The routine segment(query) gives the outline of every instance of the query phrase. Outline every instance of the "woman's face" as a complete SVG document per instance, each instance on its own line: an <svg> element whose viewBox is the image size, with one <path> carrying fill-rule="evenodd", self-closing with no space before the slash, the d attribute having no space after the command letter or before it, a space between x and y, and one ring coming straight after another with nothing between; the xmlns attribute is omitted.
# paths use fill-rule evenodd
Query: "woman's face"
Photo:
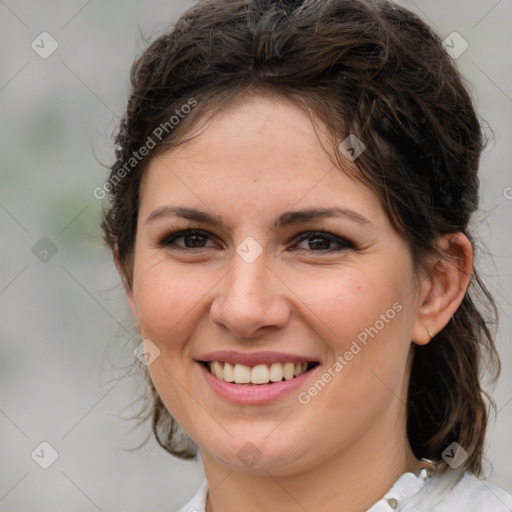
<svg viewBox="0 0 512 512"><path fill-rule="evenodd" d="M412 332L418 322L419 295L413 281L413 266L408 246L392 227L375 193L334 166L323 150L308 116L289 103L252 98L219 114L199 137L150 161L141 190L134 263L133 288L128 297L143 338L158 356L147 368L166 407L191 438L199 445L203 459L213 460L239 470L268 471L275 475L312 467L337 453L354 454L378 450L387 443L405 443L405 407ZM231 362L224 378L246 380L255 366L251 377L270 384L228 383L210 373L200 361L213 360ZM290 379L290 365L269 364L299 361L316 362L317 366L297 378ZM184 235L170 236L174 231L198 230ZM217 351L235 351L226 354L208 355ZM243 359L248 354L257 358Z"/></svg>

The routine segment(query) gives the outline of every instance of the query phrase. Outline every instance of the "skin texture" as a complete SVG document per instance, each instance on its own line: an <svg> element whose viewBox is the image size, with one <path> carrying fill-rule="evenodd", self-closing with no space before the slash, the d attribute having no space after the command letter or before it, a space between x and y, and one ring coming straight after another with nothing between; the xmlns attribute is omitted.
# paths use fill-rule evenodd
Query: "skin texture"
<svg viewBox="0 0 512 512"><path fill-rule="evenodd" d="M220 112L198 137L150 161L142 183L133 272L133 286L127 296L142 337L151 340L162 353L148 368L161 399L179 424L199 446L210 490L208 509L223 512L279 509L283 512L299 510L332 511L338 510L363 511L380 499L402 473L413 468L417 462L407 441L405 408L412 343L423 344L444 327L458 307L468 286L472 265L471 245L464 235L454 234L438 240L448 256L429 260L429 272L416 275L408 245L392 227L374 192L331 164L307 115L286 101L252 97ZM273 350L299 354L321 363L320 375L348 350L359 333L372 326L397 302L402 308L306 406L298 402L296 392L269 405L240 405L223 400L208 386L195 359L209 351L227 349L244 351ZM320 218L272 231L273 222L283 211L330 207L348 208L369 221L365 223L346 218ZM196 208L220 217L227 227L216 227L172 216L162 216L146 222L154 210L167 205ZM183 237L166 246L160 242L174 229L201 229L200 248L187 248ZM243 260L235 250L250 235L264 250L252 264ZM262 453L259 461L248 469L236 455L250 441ZM321 239L319 245L298 236L309 231L324 231L350 242L349 246ZM314 384L308 380L302 390Z"/></svg>

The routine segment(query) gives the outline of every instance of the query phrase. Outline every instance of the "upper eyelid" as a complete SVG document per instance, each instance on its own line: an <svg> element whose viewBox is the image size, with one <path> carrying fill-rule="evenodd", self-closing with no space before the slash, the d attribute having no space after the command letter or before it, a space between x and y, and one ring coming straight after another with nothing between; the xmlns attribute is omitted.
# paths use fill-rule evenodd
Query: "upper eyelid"
<svg viewBox="0 0 512 512"><path fill-rule="evenodd" d="M295 242L298 243L303 241L309 237L307 236L321 235L334 241L352 247L354 244L345 237L337 235L326 230L318 229L316 230L310 230L302 231L293 236L287 243ZM161 245L166 245L170 243L169 241L171 238L178 239L190 234L199 234L204 235L215 241L219 237L210 231L199 228L186 228L184 229L178 229L164 236L161 240ZM204 249L200 247L195 249ZM313 251L317 253L322 251ZM193 249L191 248L183 248L186 249Z"/></svg>
<svg viewBox="0 0 512 512"><path fill-rule="evenodd" d="M313 230L309 231L302 232L297 235L293 237L291 241L295 241L298 243L308 239L308 238L317 234L329 239L334 242L336 242L347 247L351 248L355 247L354 246L353 242L346 238L335 234L328 231L318 230ZM316 252L322 252L320 251L313 251Z"/></svg>
<svg viewBox="0 0 512 512"><path fill-rule="evenodd" d="M171 232L163 236L160 240L160 244L164 245L168 243L171 238L178 239L184 237L189 234L199 234L204 235L214 240L219 238L216 235L206 230L197 228L186 228L184 229L179 229Z"/></svg>

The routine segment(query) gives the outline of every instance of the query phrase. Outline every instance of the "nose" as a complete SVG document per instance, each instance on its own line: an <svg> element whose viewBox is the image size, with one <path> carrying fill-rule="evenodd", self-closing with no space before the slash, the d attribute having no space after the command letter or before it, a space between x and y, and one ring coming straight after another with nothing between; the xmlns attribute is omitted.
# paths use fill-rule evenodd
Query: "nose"
<svg viewBox="0 0 512 512"><path fill-rule="evenodd" d="M251 263L247 263L235 253L231 269L219 284L210 309L210 319L224 330L239 338L250 338L260 336L267 332L281 328L287 323L291 315L290 302L287 298L288 289L278 277L275 272L269 268L263 254Z"/></svg>

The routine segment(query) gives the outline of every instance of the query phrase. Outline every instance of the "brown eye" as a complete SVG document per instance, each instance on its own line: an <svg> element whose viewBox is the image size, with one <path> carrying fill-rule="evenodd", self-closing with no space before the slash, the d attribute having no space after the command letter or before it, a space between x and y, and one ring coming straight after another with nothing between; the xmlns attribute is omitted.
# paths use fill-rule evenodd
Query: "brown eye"
<svg viewBox="0 0 512 512"><path fill-rule="evenodd" d="M322 232L309 232L301 235L295 248L299 250L308 250L316 252L329 251L329 252L345 250L353 248L353 245L349 242L330 233ZM303 242L307 242L307 247L299 247Z"/></svg>
<svg viewBox="0 0 512 512"><path fill-rule="evenodd" d="M161 245L167 247L181 249L202 249L208 247L207 243L210 238L207 233L199 230L182 230L168 235L162 240Z"/></svg>

